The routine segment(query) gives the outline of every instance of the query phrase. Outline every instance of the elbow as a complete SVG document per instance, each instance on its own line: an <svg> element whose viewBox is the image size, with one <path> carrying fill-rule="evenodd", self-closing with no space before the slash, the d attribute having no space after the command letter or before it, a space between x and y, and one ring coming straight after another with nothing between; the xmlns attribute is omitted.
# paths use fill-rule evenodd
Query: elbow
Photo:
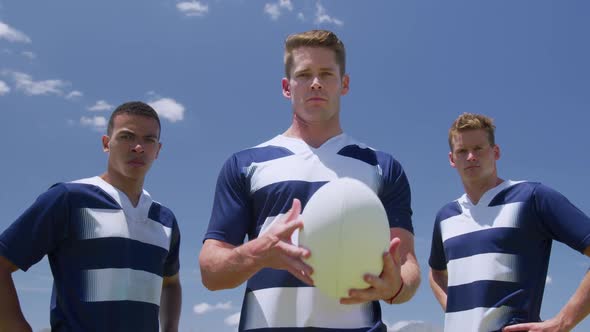
<svg viewBox="0 0 590 332"><path fill-rule="evenodd" d="M239 285L233 285L225 281L221 275L210 272L208 272L201 268L201 281L204 287L211 291L215 291L234 288Z"/></svg>

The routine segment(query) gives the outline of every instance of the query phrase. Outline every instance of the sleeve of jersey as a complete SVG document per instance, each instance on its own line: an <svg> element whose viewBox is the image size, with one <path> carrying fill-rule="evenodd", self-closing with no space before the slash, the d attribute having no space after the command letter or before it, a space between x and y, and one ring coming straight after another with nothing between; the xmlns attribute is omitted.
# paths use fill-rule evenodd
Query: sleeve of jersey
<svg viewBox="0 0 590 332"><path fill-rule="evenodd" d="M164 276L167 277L172 276L178 273L180 268L179 257L180 237L180 233L178 225L175 219L173 225L171 237L170 249L165 263L164 270Z"/></svg>
<svg viewBox="0 0 590 332"><path fill-rule="evenodd" d="M400 227L405 229L412 233L414 232L412 222L411 195L409 183L401 164L390 156L385 162L381 162L383 169L384 181L382 189L379 195L387 213L390 227Z"/></svg>
<svg viewBox="0 0 590 332"><path fill-rule="evenodd" d="M69 217L69 209L67 199L68 194L65 185L56 185L38 197L36 201L10 226L0 236L0 254L24 271L28 270L33 265L39 261L47 254L52 252L60 242L66 237Z"/></svg>
<svg viewBox="0 0 590 332"><path fill-rule="evenodd" d="M242 244L248 231L248 227L251 217L248 192L245 181L245 176L242 176L236 155L226 161L220 172L217 182L211 216L208 229L203 240L212 239L222 241L237 246Z"/></svg>
<svg viewBox="0 0 590 332"><path fill-rule="evenodd" d="M539 184L535 189L534 196L535 202L535 206L546 232L554 239L566 244L572 248L583 253L586 248L590 245L590 218L574 205L564 196L560 193L546 186Z"/></svg>
<svg viewBox="0 0 590 332"><path fill-rule="evenodd" d="M432 269L439 270L447 270L446 259L444 249L442 241L442 237L440 227L440 219L437 217L435 221L432 235L431 250L429 260L429 264Z"/></svg>

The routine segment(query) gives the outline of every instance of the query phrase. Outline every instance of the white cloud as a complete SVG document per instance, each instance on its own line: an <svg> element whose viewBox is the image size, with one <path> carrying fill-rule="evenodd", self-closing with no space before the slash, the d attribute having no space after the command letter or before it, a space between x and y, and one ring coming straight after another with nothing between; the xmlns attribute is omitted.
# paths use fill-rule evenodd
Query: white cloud
<svg viewBox="0 0 590 332"><path fill-rule="evenodd" d="M548 285L552 283L552 277L548 275L547 274L546 281L546 285Z"/></svg>
<svg viewBox="0 0 590 332"><path fill-rule="evenodd" d="M216 310L229 310L232 308L231 304L231 300L227 302L223 303L218 303L214 305L211 305L207 303L202 303L198 304L193 307L193 312L199 315L202 314Z"/></svg>
<svg viewBox="0 0 590 332"><path fill-rule="evenodd" d="M278 2L274 3L266 3L264 8L264 12L270 16L272 20L277 20L281 15L283 10L285 9L289 11L293 11L293 6L290 0L279 0Z"/></svg>
<svg viewBox="0 0 590 332"><path fill-rule="evenodd" d="M442 328L436 327L428 323L421 321L399 321L388 328L387 332L442 332L443 330Z"/></svg>
<svg viewBox="0 0 590 332"><path fill-rule="evenodd" d="M33 52L29 51L22 51L21 54L26 57L30 59L31 60L35 59L36 57L36 56Z"/></svg>
<svg viewBox="0 0 590 332"><path fill-rule="evenodd" d="M238 312L229 316L224 319L224 323L229 326L236 326L239 324L240 316L240 312Z"/></svg>
<svg viewBox="0 0 590 332"><path fill-rule="evenodd" d="M107 120L105 117L101 116L87 117L84 116L80 118L80 124L85 127L89 127L95 130L100 131L104 130L106 128L107 124Z"/></svg>
<svg viewBox="0 0 590 332"><path fill-rule="evenodd" d="M273 4L267 3L264 8L264 12L270 16L272 20L277 20L278 18L281 14L279 6L277 4Z"/></svg>
<svg viewBox="0 0 590 332"><path fill-rule="evenodd" d="M316 5L315 22L316 24L329 23L334 24L338 26L342 26L343 22L342 21L327 14L325 8L318 2Z"/></svg>
<svg viewBox="0 0 590 332"><path fill-rule="evenodd" d="M23 32L19 31L0 21L0 39L5 39L12 42L18 42L31 43L31 39L25 34Z"/></svg>
<svg viewBox="0 0 590 332"><path fill-rule="evenodd" d="M301 21L305 21L305 17L303 13L301 12L300 11L297 15L297 18Z"/></svg>
<svg viewBox="0 0 590 332"><path fill-rule="evenodd" d="M169 98L161 98L154 101L149 102L148 104L155 109L158 114L162 117L173 123L178 121L183 120L185 110L184 106L173 99Z"/></svg>
<svg viewBox="0 0 590 332"><path fill-rule="evenodd" d="M4 81L0 80L0 96L4 95L10 92L11 89L10 88Z"/></svg>
<svg viewBox="0 0 590 332"><path fill-rule="evenodd" d="M98 100L94 105L87 108L90 111L108 111L112 109L113 107L114 106L110 104L104 100Z"/></svg>
<svg viewBox="0 0 590 332"><path fill-rule="evenodd" d="M209 9L208 5L204 4L203 4L199 1L191 1L189 2L181 2L176 5L177 9L181 12L187 16L202 16L208 13Z"/></svg>
<svg viewBox="0 0 590 332"><path fill-rule="evenodd" d="M16 83L16 89L22 91L28 95L47 95L51 94L58 95L63 95L63 89L70 84L62 80L56 79L47 80L39 81L34 81L31 76L25 73L19 72L12 72L12 75Z"/></svg>
<svg viewBox="0 0 590 332"><path fill-rule="evenodd" d="M75 90L73 91L72 91L65 96L66 99L74 99L83 96L83 93L81 91Z"/></svg>

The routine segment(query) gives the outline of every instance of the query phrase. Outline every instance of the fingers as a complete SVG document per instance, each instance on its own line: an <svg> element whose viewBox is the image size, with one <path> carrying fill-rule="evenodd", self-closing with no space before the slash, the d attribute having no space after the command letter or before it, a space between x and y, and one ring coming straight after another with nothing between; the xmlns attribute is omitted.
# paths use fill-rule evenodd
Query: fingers
<svg viewBox="0 0 590 332"><path fill-rule="evenodd" d="M502 330L502 332L511 332L524 331L528 331L534 327L534 326L535 325L526 323L524 324L518 324L505 327Z"/></svg>
<svg viewBox="0 0 590 332"><path fill-rule="evenodd" d="M301 203L299 199L295 198L293 201L291 208L286 214L285 217L285 223L288 223L289 221L298 219L300 215L301 211Z"/></svg>
<svg viewBox="0 0 590 332"><path fill-rule="evenodd" d="M303 262L299 259L295 259L288 257L286 259L286 270L290 272L294 276L303 282L309 285L313 285L314 283L311 277L313 273L313 269L308 265Z"/></svg>
<svg viewBox="0 0 590 332"><path fill-rule="evenodd" d="M286 255L293 258L309 258L311 254L309 249L302 247L296 246L292 244L285 242L279 242L277 245L284 255Z"/></svg>

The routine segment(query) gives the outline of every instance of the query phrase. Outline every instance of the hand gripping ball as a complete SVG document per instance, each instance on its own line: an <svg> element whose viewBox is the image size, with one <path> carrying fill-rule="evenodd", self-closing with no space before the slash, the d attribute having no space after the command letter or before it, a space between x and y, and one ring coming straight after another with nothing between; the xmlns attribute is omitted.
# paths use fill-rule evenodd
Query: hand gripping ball
<svg viewBox="0 0 590 332"><path fill-rule="evenodd" d="M383 267L383 254L388 248L390 237L389 225L385 210L380 200L370 187L358 180L350 178L340 178L329 182L316 191L306 205L302 213L304 226L299 235L299 245L307 248L312 252L307 262L314 270L312 277L317 288L325 294L333 298L348 297L348 290L352 288L363 289L370 285L363 280L363 275L367 273L379 275Z"/></svg>

